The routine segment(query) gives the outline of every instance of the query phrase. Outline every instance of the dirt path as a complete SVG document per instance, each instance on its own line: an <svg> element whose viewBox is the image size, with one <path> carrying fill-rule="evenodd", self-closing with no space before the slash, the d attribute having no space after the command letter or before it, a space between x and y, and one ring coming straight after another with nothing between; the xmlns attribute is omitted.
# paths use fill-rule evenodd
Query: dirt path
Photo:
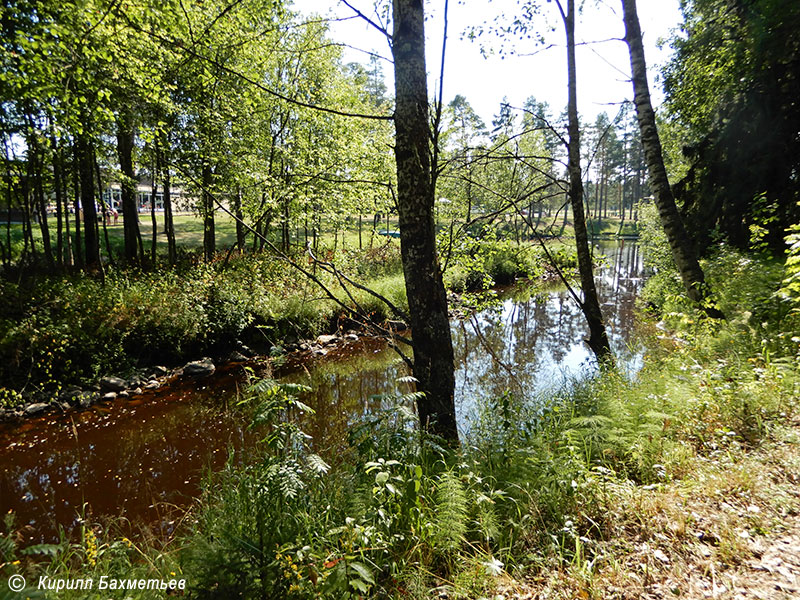
<svg viewBox="0 0 800 600"><path fill-rule="evenodd" d="M721 600L765 599L774 600L800 599L800 424L795 422L775 439L736 465L730 466L722 462L712 466L712 498L698 497L690 499L705 507L704 519L711 522L708 544L701 538L687 557L683 579L670 577L672 585L656 584L650 598L676 597L691 598L717 598Z"/></svg>
<svg viewBox="0 0 800 600"><path fill-rule="evenodd" d="M718 589L721 595L730 590L730 596L737 600L747 598L780 599L787 598L800 598L800 519L794 518L786 534L770 543L758 557L761 548L754 548L755 559L748 562L742 569L738 569L727 577L723 577ZM712 587L711 594L715 592Z"/></svg>
<svg viewBox="0 0 800 600"><path fill-rule="evenodd" d="M652 592L643 594L642 598L658 598L677 597L698 599L709 598L724 600L762 599L767 600L800 600L800 518L795 517L788 521L786 530L776 538L751 540L748 546L749 558L734 567L717 564L716 560L699 561L688 566L685 580L680 581L670 578L653 585Z"/></svg>

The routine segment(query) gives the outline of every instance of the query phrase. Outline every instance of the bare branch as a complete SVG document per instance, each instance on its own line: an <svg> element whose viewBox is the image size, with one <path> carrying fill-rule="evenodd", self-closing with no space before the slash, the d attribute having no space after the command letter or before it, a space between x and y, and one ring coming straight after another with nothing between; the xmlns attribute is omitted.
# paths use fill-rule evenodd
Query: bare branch
<svg viewBox="0 0 800 600"><path fill-rule="evenodd" d="M471 314L469 321L480 342L483 347L490 355L496 364L497 364L507 372L515 384L524 395L525 390L517 378L513 371L513 369L500 359L492 347L485 338L482 333L475 317Z"/></svg>
<svg viewBox="0 0 800 600"><path fill-rule="evenodd" d="M392 37L386 29L382 26L378 24L356 8L346 0L339 0L344 4L352 10L361 18L365 21L371 26L377 30L386 37L391 44Z"/></svg>
<svg viewBox="0 0 800 600"><path fill-rule="evenodd" d="M440 151L439 142L441 131L441 123L443 107L443 82L445 70L445 65L446 49L448 30L448 10L449 0L445 0L444 13L443 36L440 65L439 90L438 99L436 103L435 114L433 125L433 154L431 167L432 181L432 186L435 194L436 183L439 173L438 164Z"/></svg>
<svg viewBox="0 0 800 600"><path fill-rule="evenodd" d="M339 271L336 267L334 263L320 260L315 257L309 246L307 250L312 259L318 264L329 268L334 275L341 281L343 279L358 289L366 292L385 303L394 313L402 317L405 321L409 321L409 317L407 313L395 305L382 295L354 281ZM349 291L345 291L350 295ZM351 300L355 301L351 296Z"/></svg>
<svg viewBox="0 0 800 600"><path fill-rule="evenodd" d="M177 170L195 185L209 195L217 207L237 222L243 225L248 231L268 245L273 252L285 262L296 269L313 282L324 292L326 296L355 318L366 328L379 332L379 334L412 346L413 341L398 334L392 330L384 328L371 321L368 316L356 310L359 306L341 281L339 281L350 299L356 304L356 309L344 303L317 277L287 255L278 248L265 236L251 227L222 204L215 193L209 190L190 173L176 165ZM397 314L408 320L405 312L398 309L389 301L379 294L370 289L355 283L347 277L342 275L343 278L356 287L371 294L385 302L390 309L396 310ZM319 264L333 266L332 263L318 262Z"/></svg>

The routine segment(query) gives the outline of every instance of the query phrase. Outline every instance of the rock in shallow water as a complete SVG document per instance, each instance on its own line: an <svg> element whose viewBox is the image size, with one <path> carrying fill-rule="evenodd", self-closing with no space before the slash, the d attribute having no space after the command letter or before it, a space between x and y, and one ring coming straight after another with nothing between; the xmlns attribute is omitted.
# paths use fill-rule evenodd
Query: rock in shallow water
<svg viewBox="0 0 800 600"><path fill-rule="evenodd" d="M204 358L200 360L188 363L184 366L183 373L190 376L203 376L212 374L215 370L215 366L213 362L210 358Z"/></svg>
<svg viewBox="0 0 800 600"><path fill-rule="evenodd" d="M34 415L43 412L50 406L46 403L35 403L30 405L29 405L24 409L26 415Z"/></svg>
<svg viewBox="0 0 800 600"><path fill-rule="evenodd" d="M126 381L118 377L112 376L107 376L100 379L99 383L102 391L107 392L119 392L125 389L129 385Z"/></svg>
<svg viewBox="0 0 800 600"><path fill-rule="evenodd" d="M316 338L317 343L324 346L329 345L335 343L338 339L336 335L321 335Z"/></svg>

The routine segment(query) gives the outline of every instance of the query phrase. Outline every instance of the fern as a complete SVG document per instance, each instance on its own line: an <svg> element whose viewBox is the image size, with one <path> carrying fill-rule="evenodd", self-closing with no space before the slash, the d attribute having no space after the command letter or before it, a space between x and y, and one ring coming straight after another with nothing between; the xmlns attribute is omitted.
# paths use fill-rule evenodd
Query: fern
<svg viewBox="0 0 800 600"><path fill-rule="evenodd" d="M477 532L487 551L491 542L498 537L500 529L496 508L496 503L491 494L479 493L476 498L475 505L475 517L474 521L477 529Z"/></svg>
<svg viewBox="0 0 800 600"><path fill-rule="evenodd" d="M468 503L467 496L459 476L453 471L444 471L438 479L435 497L435 516L433 541L437 549L447 553L452 553L456 552L464 540L467 529L468 513Z"/></svg>

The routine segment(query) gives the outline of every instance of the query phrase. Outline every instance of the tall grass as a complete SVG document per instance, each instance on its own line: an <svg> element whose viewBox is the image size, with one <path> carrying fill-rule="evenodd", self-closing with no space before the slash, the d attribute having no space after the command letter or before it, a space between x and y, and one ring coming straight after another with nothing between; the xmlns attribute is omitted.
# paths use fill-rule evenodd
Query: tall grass
<svg viewBox="0 0 800 600"><path fill-rule="evenodd" d="M336 319L344 310L303 277L298 277L288 264L266 256L236 257L229 262L187 264L176 269L149 273L109 270L104 282L84 274L42 281L25 279L20 284L0 279L0 292L5 300L0 310L0 386L14 389L45 390L55 397L62 386L90 381L103 374L124 374L134 367L156 363L171 364L205 354L224 354L239 339L265 350L287 338L310 337L335 327ZM385 249L348 259L371 277L373 286L396 305L407 308L403 281L397 270L399 264L396 249ZM379 320L394 316L385 305L369 294L358 290L353 299ZM330 275L320 272L320 276L347 306L354 302Z"/></svg>

